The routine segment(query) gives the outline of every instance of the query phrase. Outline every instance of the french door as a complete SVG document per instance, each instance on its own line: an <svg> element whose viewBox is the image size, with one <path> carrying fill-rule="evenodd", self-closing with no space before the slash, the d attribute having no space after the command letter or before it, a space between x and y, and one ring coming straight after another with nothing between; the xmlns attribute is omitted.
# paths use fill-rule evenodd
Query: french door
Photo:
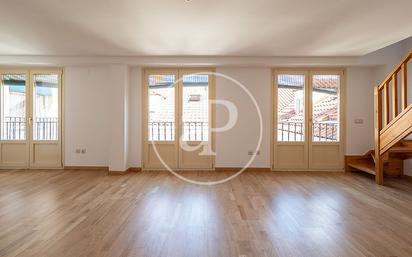
<svg viewBox="0 0 412 257"><path fill-rule="evenodd" d="M214 169L214 136L211 130L213 123L213 109L211 101L214 97L214 78L212 69L146 69L144 73L143 114L143 169Z"/></svg>
<svg viewBox="0 0 412 257"><path fill-rule="evenodd" d="M0 168L58 168L62 167L62 133L61 105L62 95L61 91L62 69L0 69Z"/></svg>
<svg viewBox="0 0 412 257"><path fill-rule="evenodd" d="M273 170L343 170L344 164L344 144L343 87L344 75L342 70L318 69L279 69L274 71L273 102L274 117L273 128Z"/></svg>

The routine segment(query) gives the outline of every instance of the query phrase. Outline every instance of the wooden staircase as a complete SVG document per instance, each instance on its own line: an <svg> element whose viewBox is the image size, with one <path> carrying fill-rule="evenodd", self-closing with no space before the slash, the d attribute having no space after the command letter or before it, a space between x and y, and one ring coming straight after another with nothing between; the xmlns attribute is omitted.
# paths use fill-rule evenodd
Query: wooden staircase
<svg viewBox="0 0 412 257"><path fill-rule="evenodd" d="M383 166L384 174L389 177L398 177L403 175L403 160L412 158L412 140L403 140L388 150L382 158L383 162ZM369 150L365 155L361 156L353 156L347 161L347 165L346 170L348 171L357 170L365 172L376 176L375 165L376 161L375 154L375 150Z"/></svg>
<svg viewBox="0 0 412 257"><path fill-rule="evenodd" d="M412 140L404 140L408 135L412 133L412 104L408 104L407 93L408 87L407 83L408 79L407 66L412 57L412 50L403 59L380 85L376 86L374 90L375 127L374 131L375 145L374 150L370 151L363 156L357 157L353 157L347 160L347 170L356 169L375 175L375 179L376 183L382 185L384 174L388 176L398 176L403 175L403 160L412 158Z"/></svg>

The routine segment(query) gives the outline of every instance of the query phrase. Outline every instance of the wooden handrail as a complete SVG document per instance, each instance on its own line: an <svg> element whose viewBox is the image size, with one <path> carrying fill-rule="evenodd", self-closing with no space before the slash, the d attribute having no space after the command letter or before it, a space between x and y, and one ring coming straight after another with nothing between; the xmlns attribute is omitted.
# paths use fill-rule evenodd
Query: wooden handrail
<svg viewBox="0 0 412 257"><path fill-rule="evenodd" d="M397 65L384 81L384 82L377 86L378 94L383 94L382 100L380 102L381 106L383 103L383 114L380 111L379 115L383 115L383 119L384 127L389 124L391 119L395 119L398 114L403 110L407 108L407 65L408 61L412 58L412 50L410 50L407 56L404 57L401 63ZM398 75L399 71L401 74L401 108L399 111L398 98ZM392 118L390 112L390 108L392 108ZM389 98L391 94L391 99Z"/></svg>
<svg viewBox="0 0 412 257"><path fill-rule="evenodd" d="M383 87L386 82L390 81L393 75L393 74L398 73L401 69L403 64L407 63L411 58L412 56L412 48L409 52L402 60L383 81L379 86L379 90L382 90Z"/></svg>
<svg viewBox="0 0 412 257"><path fill-rule="evenodd" d="M383 154L412 132L412 104L411 104L404 110L384 128L380 132L380 141L379 139L380 154Z"/></svg>
<svg viewBox="0 0 412 257"><path fill-rule="evenodd" d="M391 144L385 144L381 145L383 131L387 137L386 132L391 126L392 139L400 140L404 138L406 132L411 131L412 127L410 120L411 115L405 116L405 112L412 112L412 107L411 109L407 102L407 92L408 88L407 81L407 68L408 62L412 57L412 48L408 53L386 78L380 85L376 86L374 91L375 99L375 157L376 161L375 170L376 181L379 185L383 183L383 170L382 156L395 142L391 142ZM398 104L398 74L400 74L401 85L400 96L401 105ZM395 126L401 126L403 130L401 130L392 129ZM406 117L408 118L402 118L399 116Z"/></svg>

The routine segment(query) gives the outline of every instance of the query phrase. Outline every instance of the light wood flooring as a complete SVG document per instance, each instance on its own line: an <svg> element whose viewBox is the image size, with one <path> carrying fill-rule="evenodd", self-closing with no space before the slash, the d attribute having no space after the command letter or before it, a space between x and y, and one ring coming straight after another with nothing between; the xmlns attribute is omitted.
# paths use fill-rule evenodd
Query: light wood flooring
<svg viewBox="0 0 412 257"><path fill-rule="evenodd" d="M225 184L207 187L194 185L183 182L166 172L154 172L146 171L120 176L108 176L105 171L76 171L68 170L34 171L0 171L0 256L80 257L131 256L219 257L312 256L398 256L412 256L412 183L398 179L387 179L385 187L376 185L372 178L359 174L328 173L258 172L248 172ZM204 181L228 176L228 172L184 172L187 177Z"/></svg>

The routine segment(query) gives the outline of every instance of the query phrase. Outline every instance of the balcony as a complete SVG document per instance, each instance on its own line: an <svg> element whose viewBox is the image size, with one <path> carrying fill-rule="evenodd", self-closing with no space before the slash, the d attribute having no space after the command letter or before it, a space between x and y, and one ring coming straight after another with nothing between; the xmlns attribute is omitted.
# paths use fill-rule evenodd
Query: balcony
<svg viewBox="0 0 412 257"><path fill-rule="evenodd" d="M39 117L34 120L33 126L33 140L58 140L58 118L52 117ZM26 117L12 117L8 116L4 117L1 136L2 136L2 140L26 140Z"/></svg>
<svg viewBox="0 0 412 257"><path fill-rule="evenodd" d="M149 141L174 141L175 126L175 122L162 122L156 121L154 122L149 122L148 126L149 132ZM208 122L183 122L183 133L182 137L183 141L208 141L208 136L209 129Z"/></svg>
<svg viewBox="0 0 412 257"><path fill-rule="evenodd" d="M278 122L278 141L289 142L304 142L304 132L305 128L303 122ZM313 142L334 142L338 141L338 128L339 126L337 122L324 122L320 123L314 123L312 131L313 138Z"/></svg>
<svg viewBox="0 0 412 257"><path fill-rule="evenodd" d="M338 141L339 139L338 135L339 135L338 131L339 125L337 122L324 122L320 123L314 123L313 126L313 141L334 142Z"/></svg>

